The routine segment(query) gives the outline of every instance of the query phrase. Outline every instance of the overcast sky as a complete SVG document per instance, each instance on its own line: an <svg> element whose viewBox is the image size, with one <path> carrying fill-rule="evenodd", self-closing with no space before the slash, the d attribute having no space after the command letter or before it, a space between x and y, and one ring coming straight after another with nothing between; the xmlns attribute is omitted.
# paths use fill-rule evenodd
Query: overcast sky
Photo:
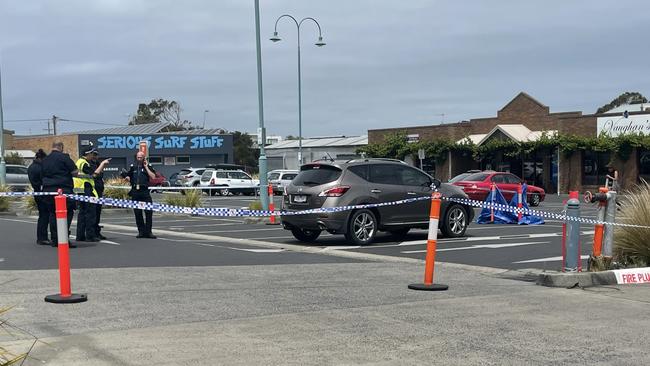
<svg viewBox="0 0 650 366"><path fill-rule="evenodd" d="M650 24L646 1L403 1L309 0L281 1L261 0L262 49L266 127L269 134L298 135L296 28L285 19L278 26L283 41L276 44L269 41L276 18L286 12L297 17L315 17L321 24L326 47L314 47L318 31L312 22L301 26L303 93L303 136L367 134L367 129L432 124L446 122L492 116L520 91L525 91L555 111L582 111L589 114L624 91L638 91L649 97ZM0 0L0 53L5 120L49 118L52 114L69 119L124 124L140 103L156 98L174 99L182 105L184 117L201 126L204 110L208 108L207 127L254 132L258 124L254 13L253 0L56 0ZM44 133L45 122L7 123L5 127L21 133ZM61 131L85 130L107 126L61 122Z"/></svg>

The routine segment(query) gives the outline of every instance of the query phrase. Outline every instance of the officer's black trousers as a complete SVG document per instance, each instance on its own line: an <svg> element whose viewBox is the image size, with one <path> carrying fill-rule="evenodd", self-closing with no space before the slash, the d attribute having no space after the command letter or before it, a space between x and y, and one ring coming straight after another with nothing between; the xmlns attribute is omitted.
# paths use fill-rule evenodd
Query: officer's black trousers
<svg viewBox="0 0 650 366"><path fill-rule="evenodd" d="M37 206L38 211L37 232L37 241L44 241L48 240L48 226L50 222L50 212L46 201L48 197L44 196L34 196L34 199Z"/></svg>
<svg viewBox="0 0 650 366"><path fill-rule="evenodd" d="M76 240L81 241L94 239L98 236L96 232L96 204L85 202L79 201L79 211L77 221L77 225Z"/></svg>
<svg viewBox="0 0 650 366"><path fill-rule="evenodd" d="M152 232L152 216L153 212L150 210L144 210L144 220L143 217L143 210L139 209L134 209L134 213L139 235L144 236L150 235ZM132 200L136 201L145 202L152 202L152 199L148 190L144 191L132 191L131 196Z"/></svg>
<svg viewBox="0 0 650 366"><path fill-rule="evenodd" d="M51 239L53 243L58 243L57 227L56 220L55 196L45 196L46 200L45 200L49 214L50 222ZM67 224L68 232L70 232L70 228L74 215L75 201L70 199L66 199L67 213Z"/></svg>

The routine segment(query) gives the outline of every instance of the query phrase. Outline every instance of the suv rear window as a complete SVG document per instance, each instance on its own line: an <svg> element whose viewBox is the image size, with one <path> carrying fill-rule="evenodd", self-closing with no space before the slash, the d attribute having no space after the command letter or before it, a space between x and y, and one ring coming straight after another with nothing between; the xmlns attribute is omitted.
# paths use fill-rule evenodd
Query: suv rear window
<svg viewBox="0 0 650 366"><path fill-rule="evenodd" d="M301 185L312 186L320 185L335 181L339 178L342 172L339 168L327 165L308 165L301 167L301 171L293 181L293 184L299 186Z"/></svg>
<svg viewBox="0 0 650 366"><path fill-rule="evenodd" d="M268 180L275 180L279 179L280 175L280 173L271 173L270 175L269 173Z"/></svg>
<svg viewBox="0 0 650 366"><path fill-rule="evenodd" d="M191 171L188 169L184 169L180 171L179 174L180 175L186 175L190 173Z"/></svg>
<svg viewBox="0 0 650 366"><path fill-rule="evenodd" d="M466 181L470 181L481 182L485 180L489 175L490 174L484 173L475 173L471 175L462 180Z"/></svg>

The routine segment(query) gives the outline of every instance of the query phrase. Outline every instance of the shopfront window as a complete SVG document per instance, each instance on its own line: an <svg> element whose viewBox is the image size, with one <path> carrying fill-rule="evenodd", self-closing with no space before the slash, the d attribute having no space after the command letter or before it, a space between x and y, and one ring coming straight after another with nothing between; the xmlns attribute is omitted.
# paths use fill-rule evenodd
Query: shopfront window
<svg viewBox="0 0 650 366"><path fill-rule="evenodd" d="M606 152L585 151L583 155L583 169L582 184L596 186L604 185L607 172L606 166L610 161L610 153Z"/></svg>

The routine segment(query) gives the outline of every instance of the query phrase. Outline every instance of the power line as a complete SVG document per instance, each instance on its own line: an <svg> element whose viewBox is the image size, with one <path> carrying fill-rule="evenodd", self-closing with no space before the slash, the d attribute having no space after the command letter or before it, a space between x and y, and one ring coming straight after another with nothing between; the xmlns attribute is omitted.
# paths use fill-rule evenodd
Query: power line
<svg viewBox="0 0 650 366"><path fill-rule="evenodd" d="M104 122L90 121L78 120L74 120L70 119L60 118L59 121L62 121L76 123L92 124L99 125L119 126L125 126L122 124L110 123Z"/></svg>
<svg viewBox="0 0 650 366"><path fill-rule="evenodd" d="M45 118L43 119L25 119L7 120L3 121L6 122L11 123L26 122L42 122L49 121L49 119Z"/></svg>

